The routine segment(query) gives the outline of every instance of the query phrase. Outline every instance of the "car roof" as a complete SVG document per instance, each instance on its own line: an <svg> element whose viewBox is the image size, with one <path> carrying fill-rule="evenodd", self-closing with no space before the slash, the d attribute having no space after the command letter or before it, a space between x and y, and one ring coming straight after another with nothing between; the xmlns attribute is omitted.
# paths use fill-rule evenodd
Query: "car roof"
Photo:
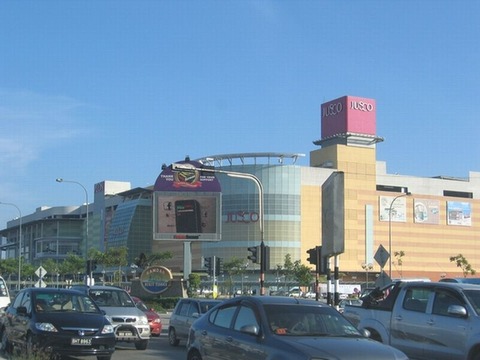
<svg viewBox="0 0 480 360"><path fill-rule="evenodd" d="M76 295L80 294L84 295L82 292L75 289L57 288L53 288L49 287L41 288L32 287L28 288L21 289L20 292L24 292L26 291L30 292L34 294L39 293L55 293L72 294L76 294Z"/></svg>
<svg viewBox="0 0 480 360"><path fill-rule="evenodd" d="M271 304L282 305L286 304L309 305L321 306L330 307L330 306L322 302L315 302L311 300L307 299L291 297L283 296L264 296L257 295L253 296L238 296L229 300L225 301L228 302L242 301L242 300L255 302L258 304L267 305Z"/></svg>
<svg viewBox="0 0 480 360"><path fill-rule="evenodd" d="M480 287L476 284L465 283L449 282L424 282L418 281L420 282L408 282L402 283L402 286L410 286L414 285L426 287L430 288L433 287L438 287L455 289L468 290L473 290L480 291Z"/></svg>

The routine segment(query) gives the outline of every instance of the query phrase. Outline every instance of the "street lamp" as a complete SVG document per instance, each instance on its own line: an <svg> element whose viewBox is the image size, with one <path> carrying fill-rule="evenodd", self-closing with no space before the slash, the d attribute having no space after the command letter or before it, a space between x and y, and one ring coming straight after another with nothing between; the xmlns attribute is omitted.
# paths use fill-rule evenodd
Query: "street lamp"
<svg viewBox="0 0 480 360"><path fill-rule="evenodd" d="M5 205L12 206L16 208L19 214L19 234L18 255L18 290L20 290L21 286L21 259L22 239L22 214L18 206L12 203L10 203L0 202L0 204Z"/></svg>
<svg viewBox="0 0 480 360"><path fill-rule="evenodd" d="M87 189L80 183L76 181L70 180L65 180L62 178L58 178L57 177L56 182L63 183L61 182L69 183L73 183L78 185L83 189L85 193L86 213L86 228L85 247L85 251L84 255L85 259L89 259L87 254L88 250L88 246L89 226L89 211L88 194Z"/></svg>
<svg viewBox="0 0 480 360"><path fill-rule="evenodd" d="M406 192L393 198L393 199L390 204L389 209L389 276L391 279L392 275L392 209L395 201L399 198L411 195L411 193L410 192Z"/></svg>
<svg viewBox="0 0 480 360"><path fill-rule="evenodd" d="M368 285L369 279L368 275L369 271L373 269L373 264L371 263L364 263L360 266L366 271L366 283L365 288L368 289Z"/></svg>

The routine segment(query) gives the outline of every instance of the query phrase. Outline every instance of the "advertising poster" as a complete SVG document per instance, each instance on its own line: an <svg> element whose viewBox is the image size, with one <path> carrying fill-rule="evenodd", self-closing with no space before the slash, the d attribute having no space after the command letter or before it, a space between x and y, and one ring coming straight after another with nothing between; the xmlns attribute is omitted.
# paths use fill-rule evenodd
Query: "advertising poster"
<svg viewBox="0 0 480 360"><path fill-rule="evenodd" d="M447 201L447 225L471 226L471 204L467 202Z"/></svg>
<svg viewBox="0 0 480 360"><path fill-rule="evenodd" d="M401 222L406 222L406 197L383 196L379 196L379 220L382 221ZM391 220L390 217L390 209L391 211Z"/></svg>
<svg viewBox="0 0 480 360"><path fill-rule="evenodd" d="M439 211L439 200L423 199L414 199L414 219L415 223L432 224L439 224L440 220Z"/></svg>

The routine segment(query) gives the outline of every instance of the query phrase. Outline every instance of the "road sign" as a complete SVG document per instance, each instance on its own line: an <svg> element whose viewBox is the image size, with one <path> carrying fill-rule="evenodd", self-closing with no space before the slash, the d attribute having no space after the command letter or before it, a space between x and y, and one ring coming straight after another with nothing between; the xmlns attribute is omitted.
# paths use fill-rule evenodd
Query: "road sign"
<svg viewBox="0 0 480 360"><path fill-rule="evenodd" d="M35 273L41 280L47 273L47 271L41 266L39 266L35 272Z"/></svg>
<svg viewBox="0 0 480 360"><path fill-rule="evenodd" d="M39 288L39 287L44 288L46 287L46 283L42 280L41 279L39 280L35 283L34 287Z"/></svg>
<svg viewBox="0 0 480 360"><path fill-rule="evenodd" d="M384 267L390 256L389 252L382 246L384 245L380 245L377 250L377 251L374 256L374 258L376 261L380 266L382 268Z"/></svg>

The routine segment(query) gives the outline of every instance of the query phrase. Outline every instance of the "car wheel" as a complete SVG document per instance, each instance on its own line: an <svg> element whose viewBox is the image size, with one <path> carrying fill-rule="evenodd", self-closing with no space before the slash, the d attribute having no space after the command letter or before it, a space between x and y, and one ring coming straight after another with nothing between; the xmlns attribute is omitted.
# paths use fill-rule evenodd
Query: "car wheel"
<svg viewBox="0 0 480 360"><path fill-rule="evenodd" d="M179 340L176 336L176 333L174 328L170 328L169 331L168 336L169 340L169 344L172 346L178 346L179 342Z"/></svg>
<svg viewBox="0 0 480 360"><path fill-rule="evenodd" d="M148 346L148 340L140 340L142 341L135 342L135 348L138 350L146 350Z"/></svg>
<svg viewBox="0 0 480 360"><path fill-rule="evenodd" d="M197 350L193 350L189 352L187 356L187 360L202 360L202 358L200 354Z"/></svg>

